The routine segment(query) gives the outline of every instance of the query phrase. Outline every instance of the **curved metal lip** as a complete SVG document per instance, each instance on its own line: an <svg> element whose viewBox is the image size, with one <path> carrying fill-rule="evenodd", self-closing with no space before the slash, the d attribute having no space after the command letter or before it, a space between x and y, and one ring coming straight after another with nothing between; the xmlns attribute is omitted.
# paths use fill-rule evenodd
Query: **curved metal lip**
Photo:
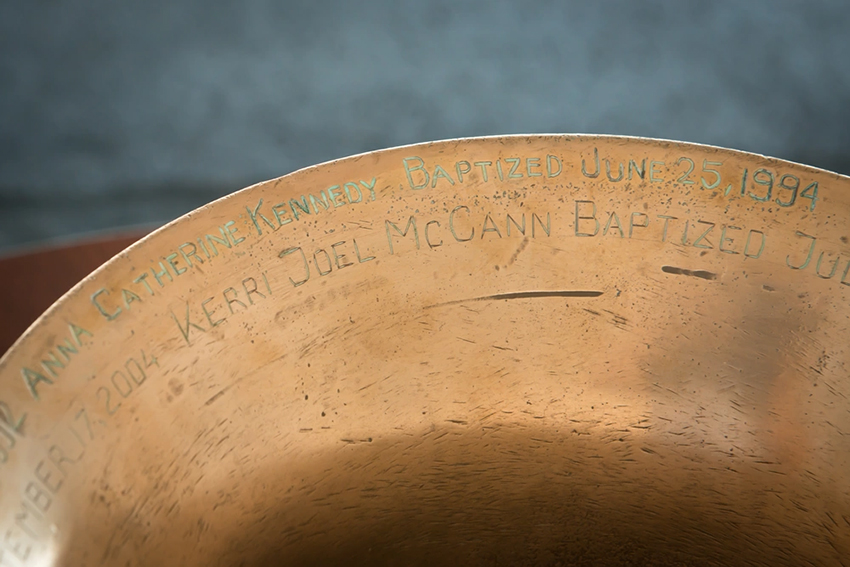
<svg viewBox="0 0 850 567"><path fill-rule="evenodd" d="M279 177L263 180L225 195L180 216L156 229L103 264L75 285L57 300L37 319L23 333L0 358L0 371L5 366L12 352L37 331L45 319L51 315L69 298L77 294L84 285L98 275L109 269L118 258L131 252L155 238L175 225L237 197L246 194L258 186L340 163L357 160L367 156L378 155L407 148L416 148L488 140L511 140L556 138L562 140L575 139L585 141L595 140L620 141L625 143L644 142L659 146L672 145L696 149L709 149L729 154L766 160L772 163L793 165L810 171L833 176L838 179L850 180L849 176L813 166L756 153L713 145L659 138L605 134L567 133L535 133L479 136L452 138L407 144L363 152L323 162L295 170Z"/></svg>

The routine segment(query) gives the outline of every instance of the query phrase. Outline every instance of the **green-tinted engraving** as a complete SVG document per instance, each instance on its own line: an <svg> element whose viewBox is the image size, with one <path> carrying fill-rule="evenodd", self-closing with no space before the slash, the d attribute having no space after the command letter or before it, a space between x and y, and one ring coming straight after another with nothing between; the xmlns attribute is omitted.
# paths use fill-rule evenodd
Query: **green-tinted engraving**
<svg viewBox="0 0 850 567"><path fill-rule="evenodd" d="M654 182L663 183L664 179L656 176L660 174L660 172L656 170L657 166L663 167L665 165L663 161L651 161L649 168L649 178L650 182Z"/></svg>
<svg viewBox="0 0 850 567"><path fill-rule="evenodd" d="M440 223L436 220L432 220L427 222L424 229L426 242L430 249L442 246L443 242L442 238L436 243L432 243L430 236L429 230L432 224L437 226L439 229Z"/></svg>
<svg viewBox="0 0 850 567"><path fill-rule="evenodd" d="M57 358L56 354L52 351L48 351L47 355L49 359L42 359L41 364L42 368L49 374L54 377L58 376L57 375L56 369L60 370L65 368L64 363Z"/></svg>
<svg viewBox="0 0 850 567"><path fill-rule="evenodd" d="M289 199L289 205L295 220L299 220L301 215L312 215L306 196L302 195L297 199Z"/></svg>
<svg viewBox="0 0 850 567"><path fill-rule="evenodd" d="M172 253L165 257L165 260L169 265L177 276L181 275L186 272L189 268L181 268L176 265L176 261L178 257L178 253Z"/></svg>
<svg viewBox="0 0 850 567"><path fill-rule="evenodd" d="M796 235L802 237L806 238L811 239L805 259L801 264L796 266L791 263L791 258L789 254L786 258L786 263L790 268L795 269L801 270L805 269L808 265L812 258L815 247L816 242L816 238L808 235L800 231L796 231Z"/></svg>
<svg viewBox="0 0 850 567"><path fill-rule="evenodd" d="M433 189L436 185L438 179L443 178L449 181L452 186L455 182L444 168L438 164L435 167L431 186Z"/></svg>
<svg viewBox="0 0 850 567"><path fill-rule="evenodd" d="M424 161L418 157L414 156L412 157L404 158L403 163L410 188L414 190L419 190L427 187L429 182L430 177L424 166ZM413 176L413 172L421 172L425 179L420 183L415 182ZM415 161L419 163L412 168L410 164Z"/></svg>
<svg viewBox="0 0 850 567"><path fill-rule="evenodd" d="M605 164L606 174L610 182L616 182L622 180L624 176L624 167L621 161L617 163L618 167L618 177L613 177L611 172L611 168L610 161L606 157Z"/></svg>
<svg viewBox="0 0 850 567"><path fill-rule="evenodd" d="M266 296L261 292L259 290L258 284L254 277L248 277L243 279L241 283L244 290L249 301L249 304L253 305L254 303L252 296L252 294L258 295L262 298L265 299ZM251 282L251 288L248 287L247 282ZM329 257L327 261L330 261Z"/></svg>
<svg viewBox="0 0 850 567"><path fill-rule="evenodd" d="M790 174L785 174L780 177L779 186L779 190L785 190L790 192L788 200L784 200L777 196L775 200L776 203L783 207L791 207L795 202L797 197L800 181L798 177ZM789 179L792 181L790 185L785 181Z"/></svg>
<svg viewBox="0 0 850 567"><path fill-rule="evenodd" d="M27 387L27 389L34 400L38 400L38 389L37 387L39 382L44 382L48 384L53 384L53 380L42 374L28 368L21 368L21 374Z"/></svg>
<svg viewBox="0 0 850 567"><path fill-rule="evenodd" d="M358 263L364 263L375 259L375 256L360 257L361 255L358 244L356 239L352 239L355 251L355 254L358 260Z"/></svg>
<svg viewBox="0 0 850 567"><path fill-rule="evenodd" d="M154 295L154 292L150 285L146 280L148 273L144 272L132 281L135 283L142 283L150 295Z"/></svg>
<svg viewBox="0 0 850 567"><path fill-rule="evenodd" d="M361 186L369 191L371 200L374 201L377 199L375 188L376 182L376 177L373 177L372 180L368 182L361 180L360 183Z"/></svg>
<svg viewBox="0 0 850 567"><path fill-rule="evenodd" d="M215 307L212 313L208 311L206 305L215 299L211 297L202 302L201 305L202 310L208 321L211 327L215 327L219 325L226 319L223 317L214 321L213 322L212 315L215 311Z"/></svg>
<svg viewBox="0 0 850 567"><path fill-rule="evenodd" d="M348 182L343 185L343 189L350 204L358 203L362 202L363 197L362 192L359 187L357 183ZM357 192L357 197L355 200L352 195L352 190Z"/></svg>
<svg viewBox="0 0 850 567"><path fill-rule="evenodd" d="M835 274L837 270L841 256L837 256L833 263L832 268L828 275L821 274L821 265L824 258L824 254L823 250L819 255L816 265L816 275L823 279L831 279Z"/></svg>
<svg viewBox="0 0 850 567"><path fill-rule="evenodd" d="M290 281L294 287L297 287L304 284L309 280L310 276L309 264L303 251L299 246L294 248L290 248L283 251L279 254L279 258L283 258L291 254L296 252L300 253L304 267L305 273L305 278L302 280L296 281L290 277Z"/></svg>
<svg viewBox="0 0 850 567"><path fill-rule="evenodd" d="M591 237L597 235L600 229L600 223L596 216L596 206L594 201L589 201L575 200L575 236L580 237ZM585 232L580 230L580 220L593 220L595 224L594 232ZM593 208L590 216L581 215L580 205L589 205Z"/></svg>
<svg viewBox="0 0 850 567"><path fill-rule="evenodd" d="M332 265L330 255L323 249L317 249L313 254L313 258L314 264L320 276L325 276L331 273L332 269ZM323 270L319 263L318 256L320 252L324 254L327 264L327 269Z"/></svg>
<svg viewBox="0 0 850 567"><path fill-rule="evenodd" d="M330 207L326 194L324 190L319 192L320 199L317 199L315 195L311 194L308 195L309 201L312 206L313 211L316 215L320 212L319 208L321 205L322 211L327 211Z"/></svg>
<svg viewBox="0 0 850 567"><path fill-rule="evenodd" d="M753 229L749 231L746 243L744 249L744 256L754 259L758 259L764 251L766 241L766 237L764 233L758 230ZM760 237L760 243L758 251L754 254L750 251L753 234L758 234Z"/></svg>
<svg viewBox="0 0 850 567"><path fill-rule="evenodd" d="M158 273L155 268L151 268L151 271L158 283L159 283L160 287L164 287L163 278L164 276L168 276L169 281L173 281L173 277L166 267L162 262L159 262L159 267L162 269Z"/></svg>
<svg viewBox="0 0 850 567"><path fill-rule="evenodd" d="M810 199L810 205L809 210L813 211L818 200L818 183L817 180L806 187L800 197Z"/></svg>
<svg viewBox="0 0 850 567"><path fill-rule="evenodd" d="M290 223L293 222L293 218L286 216L291 210L289 204L286 202L276 203L272 208L272 211L278 224L278 228Z"/></svg>
<svg viewBox="0 0 850 567"><path fill-rule="evenodd" d="M521 178L523 177L521 173L517 173L517 170L521 162L521 158L505 158L506 162L511 165L510 169L507 176L509 178Z"/></svg>
<svg viewBox="0 0 850 567"><path fill-rule="evenodd" d="M742 176L741 184L740 189L740 196L744 196L746 192L746 186L748 175L748 169L744 168Z"/></svg>
<svg viewBox="0 0 850 567"><path fill-rule="evenodd" d="M385 225L386 232L390 253L394 255L392 236L390 232L391 226L400 236L405 237L412 226L413 230L416 248L419 249L420 247L418 231L414 216L411 215L403 231L398 228L395 224L390 221L386 220Z"/></svg>
<svg viewBox="0 0 850 567"><path fill-rule="evenodd" d="M471 164L467 161L458 161L456 164L456 172L458 179L458 183L463 183L463 178L464 174L470 173L472 168ZM465 165L465 168L462 168L462 165Z"/></svg>
<svg viewBox="0 0 850 567"><path fill-rule="evenodd" d="M632 212L630 216L629 229L629 238L632 238L633 234L633 230L635 227L644 228L648 227L649 221L650 220L649 215L642 212ZM636 216L642 216L644 222L641 224L636 224L635 221Z"/></svg>
<svg viewBox="0 0 850 567"><path fill-rule="evenodd" d="M585 160L583 157L581 160L581 170L583 175L590 178L595 178L599 176L600 170L600 162L597 148L593 148L595 165L593 173L588 172L586 166Z"/></svg>
<svg viewBox="0 0 850 567"><path fill-rule="evenodd" d="M468 214L471 210L466 206L457 206L451 211L450 216L450 231L455 239L459 242L464 242L472 240L474 237L475 232L473 227L471 230L470 236L466 238L460 238L457 234L455 227L454 220L455 214L460 210L465 210Z"/></svg>
<svg viewBox="0 0 850 567"><path fill-rule="evenodd" d="M342 206L347 205L343 193L337 193L337 190L343 191L342 190L339 185L335 185L326 189L326 193L332 205L336 208ZM341 198L343 202L337 202Z"/></svg>
<svg viewBox="0 0 850 567"><path fill-rule="evenodd" d="M267 218L263 214L259 212L260 207L262 206L263 200L259 199L257 205L253 211L247 205L246 210L255 227L259 235L263 235L262 229L257 221L258 217L267 224L269 228L273 230L277 227Z"/></svg>
<svg viewBox="0 0 850 567"><path fill-rule="evenodd" d="M539 225L547 237L551 236L551 220L550 213L546 212L546 223L544 224L542 220L536 213L532 213L531 225L532 233L532 238L536 237L536 226Z"/></svg>
<svg viewBox="0 0 850 567"><path fill-rule="evenodd" d="M192 327L202 332L207 332L204 328L191 321L189 305L186 301L185 326L180 323L180 321L174 313L173 310L169 310L183 337L187 345L191 344L189 338Z"/></svg>
<svg viewBox="0 0 850 567"><path fill-rule="evenodd" d="M111 321L118 317L122 310L120 307L116 307L114 311L110 312L104 308L98 299L99 296L103 294L110 295L110 293L106 288L101 288L92 294L90 298L91 302L96 308L102 316L103 316L109 321Z"/></svg>
<svg viewBox="0 0 850 567"><path fill-rule="evenodd" d="M760 202L766 202L771 200L772 191L774 183L774 174L770 171L761 167L753 173L753 183L766 187L766 193L764 196L760 196L752 192L749 192L749 196L753 199Z"/></svg>
<svg viewBox="0 0 850 567"><path fill-rule="evenodd" d="M701 224L708 225L704 232L698 236L698 238L694 241L693 246L697 248L708 249L713 249L713 245L707 238L708 234L712 231L716 224L711 222L699 220L696 223Z"/></svg>
<svg viewBox="0 0 850 567"><path fill-rule="evenodd" d="M689 175L693 172L695 165L692 159L685 157L681 157L677 160L676 165L680 165L683 161L687 164L685 172L677 179L677 183L681 183L684 185L690 185L694 184L694 181L689 179Z"/></svg>
<svg viewBox="0 0 850 567"><path fill-rule="evenodd" d="M704 159L702 167L703 173L701 177L701 184L706 189L715 189L721 182L721 177L719 171L708 166L717 167L722 167L722 162L715 162ZM714 175L715 180L710 183L707 182L705 175L707 173ZM731 188L731 184L726 191L727 195Z"/></svg>
<svg viewBox="0 0 850 567"><path fill-rule="evenodd" d="M341 241L331 245L333 256L338 270L339 269L354 265L354 262L346 262L346 256L338 252L337 247L345 244L345 241Z"/></svg>
<svg viewBox="0 0 850 567"><path fill-rule="evenodd" d="M223 296L227 304L231 314L235 313L234 312L232 304L237 303L243 307L243 308L247 309L247 305L238 299L238 292L233 287L229 287L223 291ZM228 297L228 292L233 292L234 296L237 296L232 299Z"/></svg>
<svg viewBox="0 0 850 567"><path fill-rule="evenodd" d="M57 344L56 347L60 355L64 357L66 361L70 360L70 355L80 353L77 347L73 345L69 339L65 339L64 344Z"/></svg>
<svg viewBox="0 0 850 567"><path fill-rule="evenodd" d="M489 213L487 213L484 220L482 224L482 229L481 238L483 239L485 234L489 232L494 232L501 238L502 236L500 232L495 223L491 217ZM488 221L490 225L488 228Z"/></svg>
<svg viewBox="0 0 850 567"><path fill-rule="evenodd" d="M189 267L193 267L193 257L195 262L199 264L203 264L204 260L197 254L197 248L193 242L187 242L177 247L182 256ZM187 253L187 248L189 250Z"/></svg>
<svg viewBox="0 0 850 567"><path fill-rule="evenodd" d="M611 212L605 225L602 236L606 236L612 228L616 228L619 233L621 238L625 237L621 226L619 218L616 212Z"/></svg>
<svg viewBox="0 0 850 567"><path fill-rule="evenodd" d="M628 169L628 180L631 180L633 176L633 171L641 180L645 179L646 169L646 157L641 162L640 168L637 164L635 160L631 159L629 160Z"/></svg>
<svg viewBox="0 0 850 567"><path fill-rule="evenodd" d="M218 244L229 249L232 248L232 245L227 232L222 226L219 230L221 234L221 238L208 234L205 237L208 245L212 248L213 257L218 255L218 249L216 244Z"/></svg>
<svg viewBox="0 0 850 567"><path fill-rule="evenodd" d="M660 218L664 218L664 224L662 234L662 242L666 242L668 230L669 220L678 220L678 218L676 217L665 215L656 215Z"/></svg>
<svg viewBox="0 0 850 567"><path fill-rule="evenodd" d="M514 218L509 214L507 214L506 221L506 232L509 237L511 234L511 224L513 224L522 235L526 235L526 221L524 212L521 217L521 224L518 224Z"/></svg>
<svg viewBox="0 0 850 567"><path fill-rule="evenodd" d="M487 183L488 180L488 175L487 166L492 165L492 162L488 161L476 161L473 165L477 166L481 169L482 175L482 180Z"/></svg>
<svg viewBox="0 0 850 567"><path fill-rule="evenodd" d="M741 231L742 229L738 227L732 226L724 226L721 232L721 237L719 243L719 248L720 252L731 254L739 254L739 252L735 251L730 248L724 248L725 243L728 242L734 245L734 240L726 236L727 230L736 230Z"/></svg>
<svg viewBox="0 0 850 567"><path fill-rule="evenodd" d="M557 156L547 154L546 159L547 177L552 178L557 176L561 173L562 169L562 164L560 160ZM557 170L553 169L552 165L553 163L557 165Z"/></svg>
<svg viewBox="0 0 850 567"><path fill-rule="evenodd" d="M37 386L39 382L44 382L48 384L53 384L53 381L42 374L25 367L21 371L25 384L34 400L39 400L39 394L38 396Z"/></svg>
<svg viewBox="0 0 850 567"><path fill-rule="evenodd" d="M239 231L235 224L235 221L229 221L223 225L223 229L226 230L228 235L232 241L235 246L246 240L246 237L236 237L236 233Z"/></svg>

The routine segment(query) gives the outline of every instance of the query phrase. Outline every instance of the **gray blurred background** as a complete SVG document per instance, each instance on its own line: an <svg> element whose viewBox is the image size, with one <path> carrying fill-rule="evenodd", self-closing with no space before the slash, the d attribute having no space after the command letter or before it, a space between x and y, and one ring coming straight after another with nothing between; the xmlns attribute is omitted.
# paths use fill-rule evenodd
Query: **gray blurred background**
<svg viewBox="0 0 850 567"><path fill-rule="evenodd" d="M850 3L754 0L721 2L678 1L525 2L412 0L244 0L238 3L215 0L0 0L0 249L122 226L163 222L241 187L323 161L384 147L453 137L534 132L604 133L658 137L721 145L799 161L847 173L850 167Z"/></svg>

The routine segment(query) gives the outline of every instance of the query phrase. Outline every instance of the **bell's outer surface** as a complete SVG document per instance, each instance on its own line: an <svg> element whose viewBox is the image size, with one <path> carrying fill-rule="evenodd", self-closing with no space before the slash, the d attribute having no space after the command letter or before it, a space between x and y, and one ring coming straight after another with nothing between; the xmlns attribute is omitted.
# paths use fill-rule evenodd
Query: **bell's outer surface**
<svg viewBox="0 0 850 567"><path fill-rule="evenodd" d="M850 380L847 336L850 294L850 182L843 176L774 159L711 147L644 139L579 136L523 136L448 141L385 150L323 164L245 189L188 214L121 253L59 300L0 361L0 566L352 564L391 565L850 565Z"/></svg>

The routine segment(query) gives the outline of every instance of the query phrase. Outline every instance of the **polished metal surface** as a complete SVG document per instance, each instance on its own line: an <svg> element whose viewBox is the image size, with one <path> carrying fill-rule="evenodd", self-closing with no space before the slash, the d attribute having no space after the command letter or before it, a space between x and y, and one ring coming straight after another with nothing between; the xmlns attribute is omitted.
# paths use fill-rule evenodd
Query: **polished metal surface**
<svg viewBox="0 0 850 567"><path fill-rule="evenodd" d="M531 136L448 141L370 153L311 168L243 190L181 218L118 255L53 306L0 361L0 521L1 565L767 565L849 565L850 552L850 388L847 345L850 290L850 183L846 177L787 162L712 147L617 137Z"/></svg>

